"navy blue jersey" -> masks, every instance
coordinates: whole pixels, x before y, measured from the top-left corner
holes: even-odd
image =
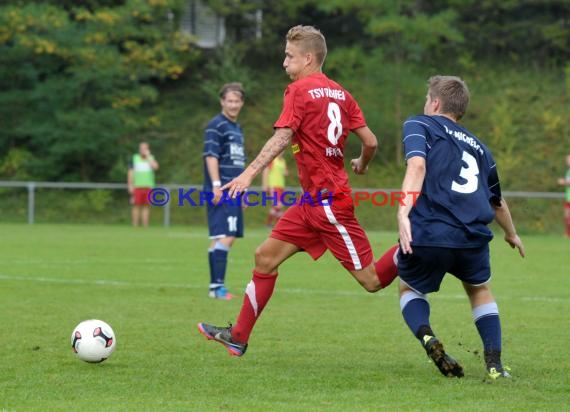
[[[495,162],[488,148],[462,126],[443,116],[431,116],[422,115],[409,118],[403,125],[403,141],[406,160],[417,155],[426,158],[426,174],[421,193],[410,214],[413,241],[411,245],[457,248],[479,247],[489,242],[494,237],[487,225],[494,219],[495,213],[491,203],[498,205],[502,196]]]
[[[245,156],[243,131],[238,123],[233,122],[220,113],[209,122],[204,133],[204,144],[203,157],[212,156],[218,158],[220,178],[222,185],[227,183],[244,171],[246,161]],[[205,159],[204,160],[204,191],[212,191],[212,186],[211,179],[207,169]]]

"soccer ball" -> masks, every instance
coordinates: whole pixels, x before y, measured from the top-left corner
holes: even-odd
[[[92,363],[98,363],[104,361],[111,355],[115,348],[116,344],[116,340],[114,332],[110,325],[103,321],[94,319],[81,322],[75,328],[71,336],[71,345],[74,352],[81,360]]]

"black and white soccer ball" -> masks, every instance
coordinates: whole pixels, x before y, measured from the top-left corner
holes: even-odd
[[[110,325],[101,320],[91,319],[79,323],[75,328],[71,336],[71,343],[72,349],[79,359],[92,363],[98,363],[107,359],[113,352],[116,346],[116,339],[115,334]]]

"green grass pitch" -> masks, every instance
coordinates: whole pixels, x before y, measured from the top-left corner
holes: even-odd
[[[562,237],[524,236],[528,256],[522,260],[499,236],[492,242],[493,286],[502,317],[504,362],[512,367],[513,380],[492,382],[485,379],[480,341],[472,321],[470,308],[458,281],[447,276],[440,293],[431,296],[433,328],[450,353],[461,361],[467,375],[462,379],[444,378],[430,362],[401,319],[395,284],[376,294],[368,294],[327,253],[318,263],[301,253],[282,265],[274,296],[256,326],[244,358],[230,357],[221,345],[206,340],[195,328],[199,320],[219,324],[235,320],[252,269],[254,248],[268,235],[264,229],[249,230],[230,253],[227,287],[239,297],[229,302],[208,299],[207,240],[205,227],[187,227],[138,229],[124,226],[22,225],[1,224],[0,245],[0,411],[69,411],[73,410],[136,411],[241,410],[246,411],[371,410],[455,410],[478,411],[564,410],[570,403],[570,369],[568,316],[570,312],[570,242]],[[77,322],[97,317],[113,325],[118,345],[111,358],[100,364],[87,364],[77,359],[70,349],[69,337]],[[377,256],[396,240],[396,233],[368,232]]]

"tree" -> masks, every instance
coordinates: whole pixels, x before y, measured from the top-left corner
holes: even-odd
[[[565,0],[441,0],[426,2],[425,7],[433,11],[453,8],[458,16],[458,26],[463,33],[473,53],[478,57],[505,61],[531,63],[538,66],[558,66],[565,63],[570,57],[570,3]]]
[[[151,112],[158,95],[157,84],[178,79],[198,57],[198,52],[191,47],[190,40],[176,29],[171,17],[176,3],[170,0],[128,0],[118,7],[97,7],[94,1],[89,3],[92,9],[71,6],[70,2],[65,3],[67,9],[53,5],[30,3],[22,7],[6,6],[0,8],[0,112],[6,118],[0,131],[0,166],[5,160],[23,159],[10,177],[26,176],[45,179],[106,180],[124,145],[138,138],[139,134],[156,126],[161,120]]]

